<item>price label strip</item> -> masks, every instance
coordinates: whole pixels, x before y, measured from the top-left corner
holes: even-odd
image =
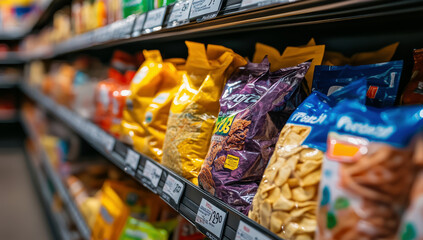
[[[149,11],[146,18],[143,29],[143,33],[148,33],[159,30],[162,28],[163,23],[166,11],[166,6],[160,8]]]
[[[199,22],[207,20],[216,17],[221,7],[222,3],[223,0],[193,0],[192,6],[190,12],[190,19],[195,19]]]
[[[171,12],[167,26],[168,27],[172,27],[179,26],[184,24],[189,23],[189,16],[192,4],[192,0],[183,0],[175,3]]]
[[[160,167],[153,163],[149,160],[146,160],[146,161],[143,172],[143,176],[141,180],[144,185],[145,186],[155,193],[157,193],[157,188],[163,171]]]
[[[142,15],[138,15],[135,22],[132,35],[134,37],[140,36],[142,32],[144,25],[145,20],[146,18],[146,14],[140,14]]]
[[[125,172],[129,173],[130,175],[135,176],[136,170],[137,170],[140,159],[140,154],[130,149],[128,149],[125,159],[125,169],[124,167]]]
[[[170,174],[168,174],[168,175],[165,182],[161,196],[162,200],[163,199],[171,205],[174,209],[178,210],[180,201],[185,188],[185,184]]]
[[[205,230],[206,236],[213,240],[217,240],[222,238],[224,227],[226,223],[227,212],[222,210],[203,198],[200,205],[196,216],[195,223],[199,229]]]
[[[235,240],[272,240],[269,238],[265,235],[249,225],[242,221],[240,221],[237,231]]]

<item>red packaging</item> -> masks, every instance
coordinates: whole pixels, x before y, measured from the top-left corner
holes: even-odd
[[[411,79],[403,93],[402,104],[419,104],[423,103],[423,49],[417,49],[413,51],[414,59],[414,66]]]

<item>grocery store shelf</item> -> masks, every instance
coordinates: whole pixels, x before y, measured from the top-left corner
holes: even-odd
[[[277,4],[233,13],[225,15],[221,15],[214,19],[202,22],[192,22],[188,24],[176,27],[167,28],[165,22],[161,30],[145,34],[139,34],[141,26],[137,26],[137,19],[143,16],[132,16],[96,30],[71,38],[63,42],[37,52],[35,54],[27,53],[25,55],[26,60],[43,59],[47,59],[74,52],[94,48],[103,48],[130,43],[148,41],[159,39],[169,41],[180,39],[219,35],[223,34],[293,26],[331,22],[335,22],[401,14],[416,13],[423,10],[423,6],[419,0],[390,1],[364,0],[360,1],[351,0],[339,1],[310,0]]]
[[[19,87],[19,82],[12,80],[6,79],[2,79],[4,78],[0,77],[0,89],[11,89]]]
[[[25,59],[22,57],[16,52],[8,52],[6,53],[1,53],[0,56],[0,65],[12,65],[25,63]]]
[[[249,218],[185,179],[180,177],[170,170],[144,155],[137,152],[132,149],[108,134],[92,123],[84,119],[71,110],[57,104],[37,90],[29,86],[24,84],[21,89],[27,96],[43,107],[60,120],[70,127],[110,161],[155,193],[160,195],[162,199],[175,209],[184,217],[193,224],[203,233],[211,239],[235,239],[239,227],[241,222],[256,230],[260,234],[257,239],[281,239],[268,230],[253,221]],[[212,233],[210,228],[199,226],[200,206],[203,201],[207,201],[216,208],[224,213],[226,217],[223,217],[221,236]],[[177,197],[175,197],[176,188],[169,191],[170,186],[179,186]]]
[[[41,164],[45,170],[47,177],[51,180],[63,203],[68,211],[67,211],[75,224],[83,240],[84,239],[90,239],[91,235],[91,232],[88,226],[63,182],[60,177],[53,168],[48,158],[47,154],[43,151],[41,151],[42,155],[42,160]],[[34,142],[34,143],[38,144],[37,149],[43,149],[39,142],[37,135],[31,127],[27,121],[24,116],[21,116],[21,122],[23,127],[27,134]],[[63,233],[63,229],[66,227],[59,227],[63,239],[72,239],[69,233]],[[63,222],[60,217],[55,217],[58,223]],[[43,185],[48,185],[44,183]]]

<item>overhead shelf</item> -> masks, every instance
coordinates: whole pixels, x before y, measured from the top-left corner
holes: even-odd
[[[287,2],[221,15],[213,19],[202,22],[193,22],[175,27],[167,27],[166,19],[170,16],[165,17],[158,30],[145,33],[145,20],[146,14],[135,15],[90,32],[78,35],[58,44],[30,53],[23,53],[23,57],[27,60],[48,59],[82,50],[103,48],[130,43],[148,41],[159,39],[168,41],[229,33],[250,31],[300,25],[342,21],[409,13],[417,13],[423,10],[422,2],[417,0],[393,1],[385,1],[369,0],[357,1],[353,0],[337,1],[310,0]],[[168,9],[167,15],[171,14]]]
[[[87,240],[91,239],[91,231],[88,226],[82,215],[64,184],[62,180],[54,169],[50,162],[46,153],[42,150],[42,159],[40,164],[45,170],[47,176],[52,182],[61,199],[76,227],[79,233],[82,238]],[[37,135],[26,120],[25,117],[21,117],[21,122],[25,131],[30,138],[38,145],[37,149],[42,149],[39,142]],[[48,184],[41,182],[39,184],[41,188],[41,193],[43,197],[46,201],[48,206],[47,207],[51,208],[52,197],[47,195],[46,190],[42,188]],[[75,239],[70,237],[70,233],[65,232],[66,227],[59,226],[57,229],[59,230],[61,235],[62,239]],[[30,167],[35,169],[35,177],[37,181],[41,181],[42,177],[41,171],[32,163],[30,163]],[[56,220],[58,225],[61,222],[60,217],[55,215],[54,220]]]
[[[203,233],[211,239],[235,239],[237,234],[243,234],[252,239],[280,239],[278,236],[261,226],[230,206],[206,192],[180,176],[146,156],[135,151],[110,135],[89,121],[85,120],[74,112],[54,102],[54,101],[37,90],[25,84],[21,85],[23,92],[29,97],[71,128],[91,145],[106,158],[128,174],[132,176],[140,183],[158,195],[184,217],[198,228]],[[204,219],[208,212],[207,207],[220,214],[221,218],[215,222],[213,227]],[[246,233],[245,229],[251,229],[250,233]]]

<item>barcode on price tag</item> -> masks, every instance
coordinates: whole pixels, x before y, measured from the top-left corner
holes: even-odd
[[[125,160],[125,165],[129,166],[130,167],[134,170],[136,170],[137,169],[140,158],[140,155],[134,151],[130,149],[128,149]]]
[[[162,197],[163,198],[169,202],[170,198],[171,199],[173,200],[173,204],[170,205],[172,205],[176,208],[179,204],[183,192],[185,187],[184,183],[178,180],[170,174],[168,174],[165,184],[163,188]]]
[[[144,30],[153,29],[159,27],[161,27],[163,23],[166,11],[166,7],[162,7],[162,8],[155,9],[148,12],[147,15],[144,26]]]
[[[249,225],[242,221],[240,221],[236,235],[236,236],[235,240],[271,240],[268,237]]]
[[[211,239],[221,239],[222,237],[224,227],[226,221],[227,213],[214,205],[210,203],[210,202],[203,198],[199,207],[196,217],[195,221],[197,225],[198,225],[207,231],[206,235]]]
[[[145,176],[151,183],[151,187],[156,188],[157,188],[159,181],[161,177],[162,173],[163,170],[155,164],[150,161],[151,160],[146,160],[145,166],[143,172],[143,176]]]

